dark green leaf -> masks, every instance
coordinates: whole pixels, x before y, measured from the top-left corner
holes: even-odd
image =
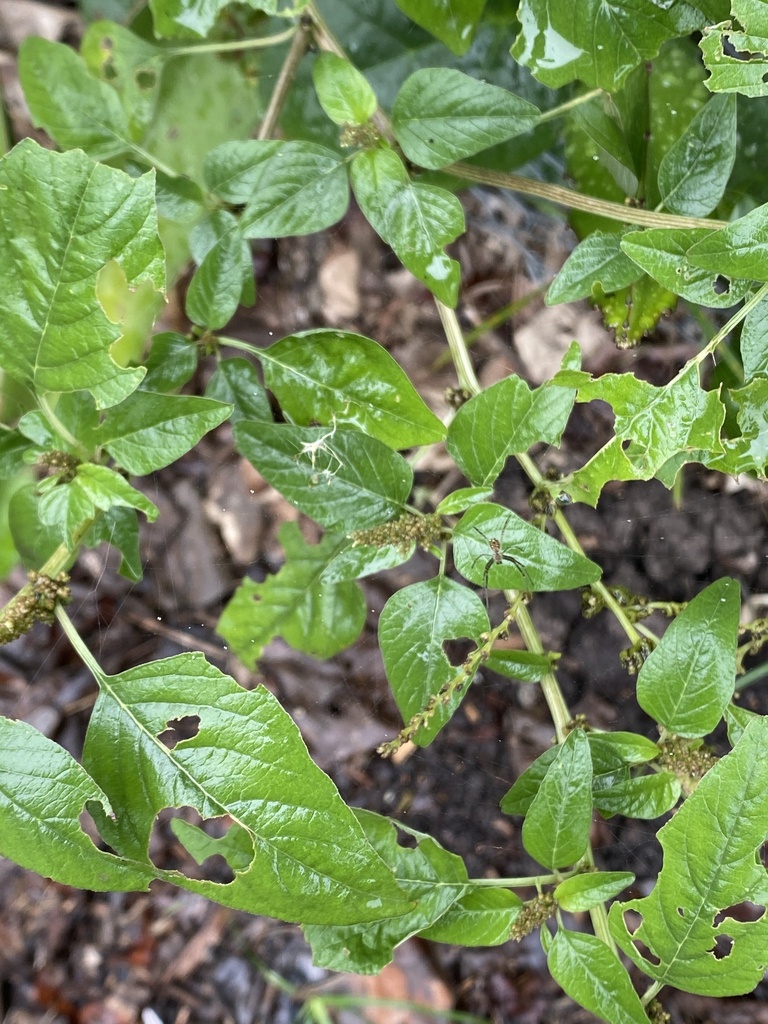
[[[740,349],[744,373],[745,383],[749,383],[755,376],[768,376],[768,299],[765,299],[748,312],[743,322],[740,343]]]
[[[552,662],[547,655],[521,650],[494,648],[485,662],[487,668],[507,677],[531,683],[539,682],[552,668]]]
[[[501,800],[500,807],[504,813],[512,815],[526,815],[550,767],[558,754],[558,747],[553,746],[546,750],[520,775],[514,784]]]
[[[243,253],[243,238],[236,229],[221,237],[206,254],[193,276],[187,292],[185,305],[187,314],[192,322],[213,331],[221,329],[228,323],[238,308],[243,288],[244,269],[250,274],[250,259],[248,267],[244,268]]]
[[[637,171],[634,158],[621,122],[620,115],[610,96],[604,93],[589,102],[580,105],[574,109],[571,115],[573,121],[589,138],[597,149],[598,158],[622,191],[628,196],[634,196],[638,187]]]
[[[18,430],[0,431],[0,479],[8,480],[24,467],[25,463],[24,455],[30,447],[28,438]]]
[[[317,658],[330,658],[356,640],[365,622],[365,602],[362,590],[352,582],[331,583],[323,575],[346,540],[328,533],[317,545],[307,544],[296,523],[284,523],[278,534],[287,559],[279,572],[258,584],[246,576],[225,608],[216,629],[243,664],[253,669],[268,642],[280,635],[293,647]]]
[[[342,525],[347,532],[372,526],[402,514],[412,486],[413,473],[405,460],[375,438],[350,428],[310,428],[262,423],[240,422],[234,427],[237,449],[255,466],[264,478],[298,508],[324,526]]]
[[[361,72],[350,62],[330,52],[322,52],[313,64],[313,78],[319,101],[329,118],[339,125],[361,125],[366,123],[374,113],[377,103],[375,94]]]
[[[324,330],[313,330],[290,335],[258,354],[264,365],[265,384],[276,396],[286,414],[296,423],[304,425],[314,422],[353,426],[397,450],[432,443],[444,439],[445,429],[440,421],[427,407],[404,372],[386,350],[370,339],[353,333]]]
[[[720,275],[727,275],[759,281],[768,281],[768,204],[764,204],[724,228],[710,234],[688,250],[687,257],[691,264]]]
[[[197,369],[198,355],[198,346],[184,335],[174,332],[164,332],[155,335],[152,340],[152,345],[149,356],[145,364],[147,372],[141,384],[142,389],[163,393],[175,391],[189,380]]]
[[[498,888],[479,888],[471,891],[456,901],[436,923],[420,932],[421,937],[429,940],[463,946],[493,946],[502,944],[509,940],[512,927],[522,908],[522,902],[518,896],[509,890]]]
[[[605,293],[616,291],[627,286],[640,278],[642,271],[622,250],[621,235],[595,231],[582,241],[568,258],[547,292],[546,301],[548,305],[575,301],[582,298],[594,297],[598,288]]]
[[[461,674],[462,668],[451,664],[443,647],[446,641],[467,637],[478,644],[480,635],[489,628],[488,616],[478,596],[463,585],[439,575],[431,580],[402,588],[391,596],[381,613],[379,624],[379,641],[387,676],[399,709],[406,724],[415,715],[425,709],[430,699],[438,694],[442,687]],[[455,712],[466,692],[467,684],[453,695],[447,704],[438,703],[428,724],[419,729],[413,740],[419,745],[428,745]]]
[[[398,7],[416,23],[426,29],[456,54],[462,54],[468,49],[485,5],[485,0],[451,0],[450,5],[443,0],[396,0]]]
[[[572,589],[596,581],[602,573],[599,566],[525,521],[510,510],[491,502],[470,507],[453,531],[454,557],[457,571],[472,582],[484,587],[534,592]],[[492,544],[498,540],[500,562],[496,557]]]
[[[587,849],[592,815],[592,767],[587,736],[581,729],[574,729],[560,746],[527,812],[523,826],[522,837],[526,851],[541,864],[550,868],[563,868],[578,861]]]
[[[589,872],[573,876],[560,883],[554,891],[554,896],[562,908],[573,913],[583,912],[612,899],[634,882],[635,876],[628,872]]]
[[[92,548],[103,542],[110,544],[121,553],[120,575],[133,582],[141,580],[143,573],[139,543],[139,531],[137,514],[134,509],[117,506],[113,506],[103,515],[97,519],[83,542]]]
[[[723,997],[750,993],[765,974],[768,943],[768,914],[742,921],[732,909],[750,901],[765,904],[766,872],[759,855],[768,831],[768,759],[764,758],[768,735],[768,720],[763,717],[751,723],[732,751],[711,768],[673,818],[657,834],[664,851],[664,864],[650,896],[612,905],[609,918],[613,937],[643,972],[660,983],[703,995]],[[720,936],[727,945],[727,955],[716,957],[713,953]],[[630,933],[623,914],[636,911],[641,923],[635,918]]]
[[[532,129],[538,122],[540,113],[534,105],[508,91],[448,68],[427,68],[417,71],[408,78],[399,92],[392,111],[392,125],[399,143],[408,159],[420,166],[433,169],[444,167]]]
[[[702,737],[715,728],[733,694],[735,682],[737,638],[740,606],[740,586],[735,580],[724,578],[712,584],[695,597],[669,626],[658,646],[645,661],[638,675],[637,693],[638,701],[643,709],[670,732],[689,737]]]
[[[243,205],[249,201],[263,177],[264,165],[281,150],[282,142],[273,140],[237,140],[224,143],[212,149],[206,154],[204,162],[204,178],[207,188],[226,202],[235,205]]]
[[[595,791],[595,804],[602,815],[608,817],[619,814],[632,819],[653,819],[664,815],[676,805],[680,796],[681,788],[679,779],[673,774],[667,771],[630,778],[621,779],[610,786]]]
[[[704,217],[714,210],[723,196],[736,157],[736,100],[734,96],[714,96],[696,115],[683,133],[666,153],[660,164],[658,182],[660,193],[665,207],[672,212],[693,217]]]
[[[220,360],[206,390],[206,397],[234,406],[230,419],[235,423],[242,419],[272,422],[273,418],[268,398],[260,381],[255,366],[245,358],[239,356]]]
[[[8,510],[9,526],[13,542],[26,568],[39,569],[61,544],[61,530],[58,523],[54,528],[42,522],[39,513],[39,501],[34,483],[30,483],[17,489],[10,498]]]

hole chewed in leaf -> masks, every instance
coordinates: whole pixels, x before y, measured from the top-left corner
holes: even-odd
[[[728,294],[730,292],[731,284],[730,280],[726,277],[720,274],[715,278],[712,286],[715,294],[720,295]]]
[[[226,816],[204,819],[194,807],[165,808],[156,816],[150,842],[150,857],[157,868],[177,871],[189,878],[227,884],[233,882],[235,871],[244,871],[253,860],[254,852],[251,839],[247,832]]]
[[[146,90],[154,88],[157,83],[157,76],[155,72],[151,70],[144,70],[138,72],[135,76],[136,85],[137,85],[139,89]]]
[[[632,942],[639,955],[655,966],[659,966],[661,962],[660,958],[653,953],[641,939],[637,938],[637,932],[641,928],[643,920],[642,915],[635,911],[625,911],[623,915],[627,930],[629,934],[632,938]]]
[[[476,647],[475,643],[468,638],[457,638],[453,639],[448,639],[443,641],[443,650],[448,660],[452,666],[457,667],[462,665],[470,653]]]
[[[716,936],[714,945],[711,951],[717,960],[722,960],[726,958],[731,954],[733,947],[733,941],[732,937],[726,934],[720,934]]]
[[[167,748],[172,750],[180,741],[192,738],[197,735],[200,729],[200,716],[190,715],[168,721],[166,729],[158,735],[158,738]]]

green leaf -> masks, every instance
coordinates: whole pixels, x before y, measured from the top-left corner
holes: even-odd
[[[213,27],[222,11],[231,4],[234,0],[149,0],[149,6],[154,18],[155,35],[171,38],[205,38]],[[242,5],[255,11],[262,11],[267,14],[292,16],[298,13],[305,5],[308,0],[239,0]]]
[[[151,865],[139,863],[99,850],[81,827],[80,818],[88,801],[98,801],[109,814],[111,810],[108,800],[95,782],[68,752],[25,722],[0,718],[0,853],[23,867],[48,877],[61,884],[99,891],[146,891],[155,873]]]
[[[220,360],[206,390],[206,397],[234,406],[230,419],[234,424],[243,419],[269,422],[273,421],[269,400],[259,379],[255,366],[245,358],[235,357]]]
[[[644,764],[659,757],[661,750],[657,744],[643,736],[635,733],[622,731],[612,732],[602,732],[591,730],[588,735],[595,774],[604,772],[617,763],[633,766]]]
[[[481,634],[489,628],[488,616],[477,595],[464,586],[443,576],[402,588],[391,596],[381,613],[379,624],[379,643],[388,680],[404,721],[408,723],[413,716],[425,709],[430,699],[462,672],[461,666],[451,665],[443,646],[446,641],[467,637],[477,644]],[[445,704],[438,702],[431,720],[419,729],[413,739],[417,745],[427,746],[455,712],[466,692],[465,685]]]
[[[240,228],[244,238],[273,238],[308,234],[325,229],[340,220],[346,211],[349,201],[348,179],[345,165],[334,152],[312,143],[287,141],[280,143],[253,141],[241,144],[241,152],[251,152],[252,156],[247,178],[252,187],[240,219]]]
[[[157,876],[226,905],[287,920],[317,923],[370,921],[411,911],[411,904],[398,889],[391,873],[368,843],[351,810],[343,802],[331,781],[312,763],[297,728],[264,686],[248,692],[195,653],[149,663],[114,676],[100,676],[100,694],[89,724],[83,758],[85,766],[119,812],[114,820],[97,810],[93,812],[102,835],[112,848],[149,865],[148,845],[156,816],[163,808],[193,807],[205,818],[229,816],[232,828],[248,833],[255,853],[247,870],[236,869],[234,881],[224,884],[189,878],[177,871],[156,869]],[[197,725],[196,734],[169,747],[159,738],[174,721],[187,718]],[[141,768],[141,785],[137,784],[138,764]]]
[[[328,659],[356,640],[365,622],[365,599],[359,587],[352,582],[330,583],[323,575],[346,540],[328,533],[319,544],[311,545],[305,541],[297,524],[290,522],[281,525],[279,538],[286,554],[286,561],[277,574],[268,576],[261,584],[246,577],[224,609],[216,629],[237,657],[249,668],[254,669],[267,644],[277,636],[281,636],[294,648],[317,658]]]
[[[103,445],[122,468],[131,474],[144,475],[171,464],[194,447],[205,434],[223,422],[230,415],[231,407],[207,398],[161,395],[151,392],[137,391],[123,402],[109,411],[98,433],[99,443]]]
[[[0,479],[7,480],[23,469],[26,464],[24,457],[30,446],[28,438],[22,434],[19,429],[6,431],[0,431]]]
[[[37,510],[41,524],[49,528],[52,534],[62,543],[73,547],[75,535],[81,526],[94,516],[95,512],[94,504],[84,490],[76,485],[74,481],[69,483],[60,483],[40,495]]]
[[[740,350],[744,373],[745,383],[749,383],[755,376],[768,376],[768,299],[764,299],[755,307],[749,311],[744,319],[741,333]]]
[[[727,275],[759,281],[768,281],[768,204],[764,204],[724,228],[712,233],[688,249],[687,258],[691,264],[721,275]]]
[[[541,864],[550,868],[563,868],[577,862],[587,849],[592,815],[592,766],[587,735],[581,729],[574,729],[558,748],[555,756],[526,814],[522,832],[523,845],[528,853]]]
[[[685,34],[704,24],[704,17],[682,20],[695,12],[683,5],[677,10],[664,8],[648,0],[585,0],[576,8],[567,0],[522,0],[517,15],[521,29],[512,49],[512,55],[518,62],[529,67],[539,80],[555,88],[577,80],[610,92],[617,91],[635,67],[656,55],[662,43],[672,36]]]
[[[601,571],[598,565],[525,521],[510,510],[490,502],[470,507],[453,531],[454,558],[457,571],[468,580],[484,587],[532,592],[574,589],[600,579]],[[493,541],[498,541],[500,562],[494,554]]]
[[[659,644],[646,660],[638,674],[637,697],[642,708],[670,732],[687,737],[702,737],[715,728],[734,692],[740,603],[740,586],[734,579],[724,578],[712,584],[696,596],[668,627]]]
[[[392,111],[392,125],[396,136],[407,158],[421,167],[438,169],[531,130],[539,122],[540,112],[534,105],[508,91],[448,68],[426,68],[417,71],[406,80],[399,92]]]
[[[613,905],[608,918],[614,938],[640,969],[663,985],[670,985],[685,991],[722,998],[751,992],[763,977],[768,961],[768,914],[763,913],[759,920],[738,920],[732,909],[744,902],[764,903],[767,875],[759,856],[768,828],[768,804],[764,798],[768,784],[768,760],[763,756],[768,742],[768,721],[763,717],[751,723],[730,754],[722,758],[708,771],[674,817],[657,834],[664,851],[664,864],[650,896]],[[642,921],[631,933],[623,915],[635,911]],[[726,944],[727,954],[717,957],[712,953],[719,939]]]
[[[743,472],[754,472],[764,477],[768,460],[768,423],[765,418],[768,408],[768,379],[759,376],[743,388],[729,392],[730,399],[737,409],[737,422],[742,434],[738,437],[724,441],[725,453],[721,456],[707,454],[706,465],[735,476]]]
[[[341,524],[347,533],[375,525],[403,513],[413,482],[413,473],[405,460],[375,438],[350,428],[337,428],[332,433],[323,428],[307,428],[245,421],[235,425],[234,431],[237,448],[256,468],[263,477],[301,511],[326,527]]]
[[[665,814],[675,806],[680,798],[681,788],[679,779],[670,772],[660,772],[652,774],[623,779],[604,789],[595,790],[594,798],[596,807],[605,818],[619,814],[629,818],[640,819],[655,819]]]
[[[356,814],[370,842],[393,873],[399,886],[411,898],[409,912],[356,927],[304,927],[305,935],[313,950],[313,962],[318,966],[337,971],[349,971],[361,974],[371,974],[380,972],[392,958],[394,947],[409,937],[429,927],[469,891],[471,885],[462,859],[445,850],[434,839],[371,812],[358,810]],[[418,840],[415,849],[402,847],[397,840],[397,827]]]
[[[64,149],[82,149],[95,160],[107,160],[128,152],[133,146],[127,118],[116,92],[108,85],[92,76],[81,58],[69,46],[29,35],[21,45],[19,53],[19,75],[34,123],[43,129]]]
[[[666,153],[659,167],[658,184],[664,206],[671,212],[694,217],[705,217],[715,209],[722,197],[728,182],[736,156],[736,100],[734,96],[714,96],[696,115],[683,133]]]
[[[463,947],[500,945],[509,940],[513,924],[518,917],[523,904],[519,897],[509,890],[498,888],[479,888],[471,891],[456,901],[437,922],[419,933],[420,937],[434,941],[458,945]]]
[[[257,354],[264,364],[265,385],[275,394],[283,410],[296,424],[307,425],[313,422],[353,426],[397,450],[444,440],[445,428],[420,397],[406,374],[384,348],[370,339],[353,333],[320,329],[297,333],[284,338]]]
[[[275,140],[236,140],[223,143],[206,153],[203,168],[204,181],[208,189],[226,202],[233,205],[245,205],[253,195],[263,176],[263,165],[279,152],[283,143]]]
[[[415,549],[415,542],[385,545],[384,547],[357,544],[347,539],[346,546],[342,546],[323,571],[322,580],[328,583],[339,583],[353,580],[393,568],[409,560]]]
[[[502,799],[500,803],[501,810],[506,814],[513,815],[526,815],[550,767],[557,756],[559,748],[554,746],[544,751],[519,777]]]
[[[246,267],[244,263],[244,241],[235,222],[231,230],[222,235],[205,255],[190,281],[185,304],[186,312],[192,322],[213,331],[221,329],[229,322],[239,306],[243,289],[244,271],[251,275],[250,256]]]
[[[151,349],[145,364],[147,372],[141,384],[142,389],[165,393],[177,390],[192,377],[197,367],[198,359],[198,347],[193,341],[181,334],[174,332],[163,332],[153,336]]]
[[[525,682],[532,683],[539,682],[546,674],[552,670],[552,661],[547,655],[521,650],[494,648],[490,653],[485,663],[487,668],[504,676]]]
[[[39,501],[34,482],[21,487],[13,493],[9,501],[8,518],[12,540],[26,568],[40,569],[61,543],[61,529],[59,523],[52,527],[42,522],[39,513]]]
[[[573,876],[560,883],[554,891],[555,899],[564,910],[574,913],[583,912],[614,898],[624,889],[633,884],[635,877],[631,872],[590,872]]]
[[[452,492],[440,501],[436,509],[436,513],[444,516],[457,514],[463,512],[473,505],[486,501],[493,496],[493,487],[464,487]]]
[[[464,54],[470,45],[485,5],[485,0],[417,0],[396,0],[398,7],[415,22],[427,30],[456,54]]]
[[[133,582],[141,580],[143,573],[139,543],[139,531],[137,513],[132,509],[118,506],[114,506],[96,520],[83,542],[92,548],[103,542],[110,544],[121,553],[120,575]]]
[[[0,354],[4,371],[41,392],[90,390],[100,408],[121,402],[140,383],[144,370],[123,370],[110,357],[109,348],[121,330],[107,319],[96,297],[96,283],[100,271],[112,258],[119,263],[130,286],[148,278],[159,291],[164,287],[164,256],[157,232],[153,174],[134,179],[113,168],[91,162],[81,151],[62,154],[47,151],[27,139],[0,161],[0,269],[5,285],[0,306]]]
[[[724,714],[724,718],[727,728],[729,742],[734,746],[739,740],[750,723],[761,716],[756,713],[731,703],[726,706]]]
[[[573,389],[545,384],[533,390],[518,376],[510,375],[472,398],[458,410],[448,429],[447,449],[463,473],[475,485],[488,487],[493,485],[511,455],[527,452],[530,447],[540,442],[558,446],[572,409],[575,396]]]
[[[740,93],[751,98],[768,95],[766,76],[768,72],[768,27],[762,17],[762,3],[748,3],[735,1],[732,5],[733,14],[745,26],[751,26],[744,32],[733,30],[733,23],[717,24],[705,28],[699,43],[705,65],[709,73],[706,85],[714,93]]]
[[[613,951],[594,935],[559,928],[547,952],[547,963],[553,978],[574,1001],[609,1024],[648,1024],[649,1019],[625,969]]]
[[[546,296],[546,304],[553,305],[588,297],[595,298],[599,290],[605,293],[617,291],[639,279],[642,273],[636,264],[622,251],[621,235],[595,231],[584,239],[571,254],[550,286]]]
[[[572,122],[586,134],[596,148],[596,155],[601,164],[609,173],[623,193],[630,197],[637,193],[638,183],[636,162],[622,124],[621,116],[612,98],[604,93],[574,108],[571,114]]]
[[[445,304],[454,307],[457,303],[460,271],[459,264],[443,252],[444,246],[455,240],[465,229],[463,209],[455,196],[445,190],[429,185],[411,182],[406,167],[393,150],[378,149],[358,153],[353,160],[350,173],[354,192],[363,213],[379,236],[389,245],[406,268]]]
[[[330,119],[339,125],[363,125],[368,121],[376,110],[377,102],[375,94],[361,72],[350,62],[330,52],[322,52],[313,65],[313,80],[320,104]]]
[[[86,494],[95,507],[105,512],[114,507],[134,508],[144,513],[148,521],[153,522],[157,519],[160,510],[139,491],[134,488],[119,474],[108,467],[89,463],[79,464],[73,483]]]
[[[730,278],[718,268],[713,270],[703,269],[689,260],[689,253],[699,243],[715,233],[703,228],[687,229],[651,229],[626,233],[621,240],[621,247],[630,259],[665,287],[691,302],[712,308],[729,308],[746,296],[752,288],[752,281]]]

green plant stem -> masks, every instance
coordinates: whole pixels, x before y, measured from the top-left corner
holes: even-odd
[[[661,982],[653,982],[646,991],[641,998],[641,1002],[643,1006],[647,1006],[656,996],[663,986]]]
[[[736,690],[740,691],[747,687],[764,681],[768,675],[768,662],[767,662],[752,669],[737,680]]]
[[[163,51],[163,56],[175,57],[179,56],[196,55],[200,53],[218,53],[235,52],[269,47],[286,41],[292,38],[298,29],[293,24],[289,29],[272,36],[224,42],[217,42],[169,48]]]
[[[66,611],[61,605],[57,605],[54,613],[58,622],[78,655],[89,670],[99,686],[105,678],[105,674],[89,650],[80,636]]]
[[[434,301],[444,329],[448,343],[451,357],[455,367],[460,387],[473,394],[479,394],[482,389],[476,376],[462,332],[455,311],[436,298]]]
[[[470,181],[537,197],[561,205],[625,223],[648,227],[675,228],[685,228],[704,227],[713,230],[727,226],[727,222],[711,219],[693,218],[676,215],[658,213],[584,195],[567,188],[508,173],[485,169],[461,162],[457,162],[443,169],[443,172]]]
[[[303,18],[296,28],[292,30],[293,40],[284,61],[257,134],[257,139],[262,140],[270,138],[274,135],[282,108],[289,91],[299,65],[306,52],[309,42],[309,29]]]
[[[87,460],[90,454],[81,444],[78,440],[61,421],[57,416],[51,403],[48,394],[41,392],[38,396],[38,403],[47,420],[53,428],[73,449],[77,454],[79,458]]]
[[[564,115],[568,113],[573,109],[603,94],[603,89],[596,88],[561,104],[542,113],[538,123],[540,124]]]
[[[137,144],[126,140],[127,144],[134,153],[143,161],[170,178],[176,178],[180,177],[180,173],[166,164],[154,155]]]
[[[477,878],[469,880],[473,886],[479,887],[528,888],[537,887],[550,884],[558,884],[563,880],[580,873],[576,870],[543,875],[491,879],[485,878]]]
[[[711,339],[678,373],[675,380],[679,379],[693,363],[699,365],[709,356],[713,355],[718,346],[725,340],[735,327],[744,320],[748,313],[768,296],[768,282],[761,286]]]

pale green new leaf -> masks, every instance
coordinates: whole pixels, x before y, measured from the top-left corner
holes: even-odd
[[[254,669],[266,645],[277,636],[281,636],[294,648],[317,658],[328,659],[355,641],[365,622],[365,601],[361,589],[352,582],[331,583],[324,574],[337,555],[348,543],[345,538],[327,533],[317,545],[307,545],[296,522],[283,523],[279,533],[279,539],[286,553],[286,561],[279,571],[259,584],[246,576],[222,612],[217,629],[235,655],[248,667]]]
[[[709,770],[675,816],[657,834],[664,851],[664,863],[651,895],[612,906],[609,919],[614,938],[643,972],[660,983],[702,995],[725,997],[750,993],[761,980],[768,965],[768,914],[764,913],[759,920],[738,920],[738,907],[741,903],[763,903],[768,879],[759,855],[768,831],[768,759],[764,756],[768,739],[768,720],[762,717],[751,722],[732,751]],[[624,914],[629,911],[640,915],[640,924],[630,932]],[[712,954],[719,939],[726,943],[727,954],[719,957]]]
[[[406,460],[375,438],[354,429],[337,427],[332,436],[326,428],[298,427],[288,424],[272,424],[242,421],[234,427],[237,449],[252,463],[263,477],[301,511],[322,525],[330,527],[338,525],[348,532],[382,523],[403,513],[413,482],[413,473]]]
[[[634,882],[636,876],[629,872],[612,872],[593,871],[573,876],[560,883],[553,893],[560,907],[573,913],[584,911],[612,899]]]
[[[558,446],[573,406],[575,395],[574,389],[546,384],[532,390],[519,376],[510,375],[472,398],[459,408],[448,429],[447,449],[467,478],[476,486],[492,486],[511,455],[527,452],[537,442]]]
[[[402,588],[391,596],[381,613],[379,624],[379,642],[387,676],[396,701],[405,722],[425,709],[430,699],[462,672],[461,668],[451,664],[444,649],[445,641],[466,637],[478,643],[481,634],[489,628],[488,616],[478,596],[466,587],[441,575],[430,580]],[[467,690],[467,684],[454,693],[447,704],[438,702],[433,715],[427,724],[421,727],[413,738],[418,745],[427,746],[455,712]]]
[[[459,264],[444,253],[444,246],[455,240],[465,229],[463,209],[455,196],[443,189],[420,183],[412,183],[403,162],[393,150],[377,149],[358,153],[351,164],[351,179],[356,198],[362,211],[376,232],[387,243],[410,272],[427,286],[437,298],[453,308],[457,303],[460,272]]]
[[[722,198],[734,164],[737,150],[737,116],[735,96],[720,95],[714,97],[697,113],[684,132],[665,154],[659,167],[658,184],[664,206],[671,212],[694,217],[704,217],[713,211]]]
[[[424,28],[458,55],[465,53],[472,41],[478,23],[482,15],[486,0],[396,0],[398,6],[408,17]]]
[[[541,864],[550,868],[563,868],[577,862],[587,849],[592,815],[592,765],[587,735],[582,729],[574,729],[560,745],[526,814],[522,832],[523,845],[528,853]]]
[[[374,113],[377,103],[375,94],[361,72],[350,62],[330,52],[322,52],[313,65],[313,79],[319,101],[329,118],[339,125],[361,125],[366,123]]]
[[[511,931],[523,905],[519,897],[509,890],[498,888],[476,888],[455,902],[437,922],[419,933],[421,937],[433,941],[454,944],[465,947],[474,946],[493,946],[502,944],[510,939]]]
[[[620,234],[595,231],[583,240],[570,255],[549,288],[545,299],[548,305],[575,301],[582,298],[594,297],[598,289],[605,293],[615,292],[641,278],[642,270],[622,251]]]
[[[82,59],[70,46],[30,35],[23,41],[19,54],[19,75],[34,123],[42,128],[64,149],[82,149],[95,160],[107,160],[129,151],[133,146],[127,116],[114,89],[90,74]]]
[[[398,888],[391,873],[368,842],[352,811],[345,805],[330,779],[313,764],[295,725],[264,686],[248,691],[212,666],[197,652],[140,666],[115,676],[99,676],[100,694],[89,724],[83,758],[85,766],[117,812],[115,820],[91,807],[103,837],[118,852],[150,865],[148,846],[156,815],[165,808],[194,807],[204,819],[228,816],[231,828],[247,833],[254,853],[247,869],[236,863],[234,881],[224,884],[190,878],[177,871],[156,869],[157,876],[231,907],[305,923],[355,923],[410,912],[412,905]],[[195,735],[169,746],[160,739],[174,721],[191,718],[197,727]]]
[[[740,606],[740,586],[734,579],[724,578],[712,584],[696,596],[668,627],[658,646],[645,661],[638,675],[637,698],[642,708],[668,731],[686,737],[703,737],[715,728],[734,692],[736,665],[736,653]]]
[[[553,978],[572,999],[608,1024],[648,1024],[649,1019],[625,969],[616,955],[606,944],[594,935],[559,928],[547,951],[547,963]]]
[[[162,395],[151,392],[137,391],[120,404],[109,411],[98,433],[98,439],[122,468],[135,475],[145,475],[172,463],[194,447],[205,434],[223,422],[232,411],[232,407],[210,399],[193,396]]]
[[[313,950],[313,961],[318,966],[333,970],[369,974],[378,973],[391,961],[395,947],[409,937],[427,928],[440,918],[472,888],[464,864],[460,857],[447,851],[432,838],[372,812],[357,809],[356,815],[370,843],[393,873],[400,888],[410,898],[410,912],[353,927],[313,926],[304,928],[305,935]],[[416,848],[406,848],[397,842],[398,827],[417,840]]]
[[[602,571],[598,565],[527,522],[510,510],[492,503],[483,503],[470,507],[453,531],[454,558],[457,571],[472,582],[485,587],[533,592],[564,590],[584,586],[599,579]],[[494,556],[491,541],[499,541],[499,562]]]
[[[371,339],[349,332],[322,330],[312,330],[290,335],[257,354],[264,367],[265,384],[275,394],[284,412],[297,424],[323,423],[353,426],[395,449],[401,449],[438,442],[445,437],[445,428],[420,397],[406,374],[384,348]]]
[[[688,250],[687,257],[691,264],[721,275],[728,275],[758,281],[768,281],[768,204],[764,204],[724,228],[710,234]]]
[[[540,81],[555,88],[576,80],[612,92],[619,89],[634,68],[657,54],[662,43],[673,36],[685,34],[704,24],[704,18],[685,5],[663,6],[650,0],[584,0],[576,5],[568,0],[522,0],[517,13],[521,29],[512,49],[512,56],[520,63],[529,67]]]
[[[79,464],[73,483],[79,486],[92,502],[95,507],[105,512],[111,508],[120,507],[137,509],[144,513],[148,521],[155,522],[159,513],[157,506],[127,482],[123,476],[108,467],[89,463]]]
[[[400,89],[392,111],[392,126],[405,155],[414,163],[425,168],[438,169],[531,130],[539,122],[540,112],[534,105],[508,91],[448,68],[424,68],[413,73]]]
[[[100,272],[110,259],[118,261],[130,286],[149,279],[158,290],[164,287],[164,253],[158,236],[152,173],[135,179],[111,167],[93,163],[79,150],[63,154],[47,151],[27,139],[0,161],[0,270],[4,283],[0,306],[0,357],[5,372],[41,392],[89,390],[101,408],[118,403],[137,387],[145,372],[140,369],[124,370],[113,361],[108,349],[120,334],[119,327],[108,320],[97,298],[96,285]]]
[[[109,814],[112,810],[102,790],[68,752],[28,724],[0,716],[0,854],[20,865],[65,885],[98,891],[121,891],[147,890],[155,872],[151,864],[138,862],[99,850],[81,827],[80,817],[89,801],[97,801]]]

